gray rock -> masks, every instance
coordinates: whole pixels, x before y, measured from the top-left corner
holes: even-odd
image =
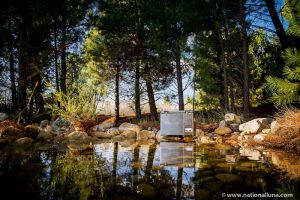
[[[42,128],[46,128],[49,124],[50,126],[50,124],[49,120],[42,120],[40,124],[41,129]]]
[[[77,141],[83,140],[89,137],[87,133],[85,132],[79,131],[75,131],[67,135],[67,139],[72,140],[79,140]]]
[[[113,124],[109,122],[104,122],[102,123],[97,125],[91,128],[92,131],[99,131],[103,132],[113,127]]]
[[[241,124],[241,118],[235,114],[233,113],[226,113],[224,119],[225,117],[225,122],[228,124],[234,124],[232,123]]]
[[[239,124],[235,123],[234,124],[230,124],[231,131],[232,129],[234,132],[238,132],[239,130]]]
[[[89,132],[89,135],[96,138],[108,138],[107,133],[106,132],[98,131],[92,131],[94,132]]]
[[[121,135],[125,138],[136,138],[137,137],[137,133],[135,131],[131,130],[125,130]]]
[[[219,126],[220,128],[227,127],[228,127],[225,120],[223,120],[219,122]]]
[[[9,116],[5,113],[0,113],[0,121],[3,121],[9,118]]]
[[[138,133],[142,130],[141,129],[138,125],[125,122],[126,123],[122,123],[119,127],[119,131],[122,132],[124,132],[126,130],[132,130],[136,132],[137,133]]]
[[[70,125],[70,122],[64,119],[59,117],[60,118],[58,118],[53,122],[52,126],[54,131],[59,131],[64,129],[68,130]]]
[[[53,138],[53,137],[52,133],[43,131],[42,131],[38,134],[37,138],[38,140],[42,140],[46,141],[54,139]]]
[[[140,131],[137,135],[137,139],[140,140],[145,140],[155,138],[155,135],[153,131],[144,130]]]
[[[27,137],[22,137],[24,138],[21,138],[17,140],[16,139],[16,143],[21,145],[30,144],[34,142],[35,141],[31,138]]]
[[[107,135],[110,135],[108,136],[113,137],[120,134],[120,133],[118,129],[119,128],[111,128],[107,130]]]
[[[246,133],[255,134],[260,132],[264,129],[266,129],[270,128],[270,125],[272,121],[272,119],[268,118],[257,118],[240,125],[239,128],[239,130]]]

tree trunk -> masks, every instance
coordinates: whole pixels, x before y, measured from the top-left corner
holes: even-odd
[[[275,7],[275,4],[274,0],[264,0],[265,2],[271,17],[273,23],[276,30],[276,32],[279,38],[282,48],[284,49],[290,46],[289,45],[288,39],[285,32],[282,24],[279,17]]]
[[[153,164],[155,153],[157,146],[157,144],[155,143],[151,145],[150,144],[149,148],[147,160],[147,163],[145,169],[145,174],[144,178],[146,183],[150,183],[151,169],[152,171]]]
[[[236,112],[235,105],[234,95],[234,91],[233,80],[231,75],[229,75],[230,92],[230,98],[231,112],[234,113]]]
[[[113,169],[112,174],[114,181],[114,183],[116,183],[117,169],[118,153],[118,142],[117,142],[115,143],[114,143],[113,162]]]
[[[133,182],[132,180],[133,186],[133,190],[136,191],[136,187],[138,183],[138,167],[134,165],[139,162],[139,157],[140,147],[142,146],[138,145],[134,147],[133,152],[133,161],[132,159],[133,165],[132,164],[133,168],[133,174],[132,172],[133,178]]]
[[[244,9],[243,0],[239,0],[240,8],[240,13],[242,29],[242,43],[243,51],[242,49],[243,59],[243,111],[244,115],[246,118],[249,117],[249,76],[248,57],[248,49],[247,38],[246,25]]]
[[[182,75],[180,59],[181,58],[180,53],[180,48],[178,43],[177,46],[175,54],[176,71],[177,84],[178,90],[179,109],[180,110],[184,110],[184,103],[183,92],[182,79]]]
[[[18,91],[18,100],[19,108],[24,112],[22,113],[26,113],[25,108],[26,110],[26,102],[27,94],[26,89],[27,89],[26,70],[26,65],[27,65],[25,53],[25,42],[27,38],[27,26],[26,22],[25,17],[22,17],[22,26],[20,38],[19,55],[19,72]]]
[[[66,39],[67,41],[66,34],[66,17],[64,13],[62,16],[62,33],[61,50],[61,76],[60,85],[60,89],[65,95],[66,93],[66,75],[67,71],[66,60]]]
[[[183,177],[183,167],[179,167],[178,165],[177,183],[176,188],[176,199],[180,200],[181,198],[182,183]]]
[[[9,54],[9,62],[10,74],[11,88],[12,102],[13,108],[16,108],[17,106],[17,98],[16,91],[15,74],[14,62],[13,51],[13,38],[12,34],[11,19],[9,19],[8,24],[8,28],[9,34],[8,32],[9,38],[8,42]]]
[[[148,97],[150,110],[151,116],[151,120],[159,121],[158,120],[158,115],[156,106],[154,93],[152,83],[152,79],[150,73],[149,67],[147,63],[146,65],[145,70],[145,76],[144,78],[146,82],[146,86]]]
[[[141,119],[141,115],[140,98],[140,68],[139,64],[142,62],[138,62],[140,63],[136,66],[135,83],[135,107],[136,117],[137,119]]]
[[[35,84],[37,84],[35,93],[34,94],[35,103],[37,111],[37,114],[43,113],[45,111],[44,104],[44,100],[42,94],[42,74],[41,76],[42,69],[40,67],[39,63],[37,63],[37,68],[36,75],[34,79],[35,80]]]
[[[224,109],[226,113],[228,110],[228,92],[228,82],[226,65],[225,58],[225,53],[223,41],[222,37],[222,33],[219,26],[218,28],[217,26],[218,30],[218,34],[220,46],[221,52],[221,67],[223,70],[223,79],[224,89],[223,93],[224,101]]]
[[[115,119],[114,124],[117,125],[119,121],[119,105],[120,107],[119,98],[119,83],[120,71],[120,67],[118,63],[117,63],[116,67],[115,82]]]

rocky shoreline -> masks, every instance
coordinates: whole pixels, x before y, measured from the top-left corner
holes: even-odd
[[[267,136],[274,134],[278,130],[278,126],[276,120],[269,118],[257,118],[243,123],[242,118],[233,113],[227,113],[219,124],[218,128],[211,132],[197,128],[193,137],[188,137],[162,136],[157,128],[153,127],[148,127],[146,130],[135,124],[125,122],[118,127],[114,127],[112,123],[105,121],[92,127],[85,131],[82,127],[74,125],[67,121],[61,118],[57,118],[55,121],[51,122],[47,120],[43,120],[40,124],[35,124],[24,126],[18,125],[10,121],[6,120],[0,122],[0,146],[9,144],[22,145],[28,145],[37,142],[43,142],[52,143],[55,148],[66,147],[70,150],[79,153],[93,148],[93,144],[106,140],[113,142],[126,143],[133,143],[137,142],[142,143],[153,143],[163,141],[171,141],[194,142],[198,145],[205,144],[220,144],[229,145],[234,147],[243,146],[247,146],[255,144],[259,148]]]

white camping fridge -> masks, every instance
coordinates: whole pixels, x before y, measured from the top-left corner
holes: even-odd
[[[160,114],[160,131],[161,135],[168,136],[166,135],[181,136],[193,136],[194,134],[194,121],[193,112],[191,111],[177,111],[169,112],[165,111]]]

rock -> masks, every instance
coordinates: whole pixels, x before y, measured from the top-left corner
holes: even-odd
[[[119,131],[122,132],[124,132],[126,130],[132,130],[136,132],[137,133],[138,133],[142,130],[141,129],[138,125],[125,122],[126,123],[122,123],[119,127]]]
[[[7,126],[9,127],[5,127],[0,133],[0,136],[3,138],[12,137],[16,137],[20,136],[22,132],[21,130],[16,128],[12,126]]]
[[[219,122],[219,127],[221,128],[228,127],[225,120],[223,120]]]
[[[260,151],[256,150],[257,149],[253,149],[247,148],[242,146],[239,150],[241,156],[245,156],[248,157],[249,160],[252,160],[259,161],[262,155],[261,155]]]
[[[48,125],[44,128],[45,133],[46,132],[52,133],[53,131],[53,130],[52,126]]]
[[[93,147],[92,143],[88,144],[70,144],[67,146],[69,150],[70,149],[72,152],[76,152],[79,153],[83,151],[90,150],[94,149],[93,148]]]
[[[112,138],[112,141],[115,142],[121,142],[125,140],[126,138],[121,134],[122,135],[118,135]],[[135,133],[135,132],[134,131],[134,133]]]
[[[256,162],[244,162],[240,163],[241,168],[242,167],[253,168],[258,167],[258,163]]]
[[[230,155],[225,155],[225,161],[230,163],[234,163],[238,161],[238,155],[234,154]]]
[[[159,130],[157,128],[153,127],[152,130],[155,134],[157,134]]]
[[[231,124],[229,125],[230,129],[234,131],[234,132],[238,132],[239,130],[239,124],[233,123],[235,124]]]
[[[26,126],[24,132],[25,130],[25,136],[28,137],[35,139],[36,139],[40,132],[39,128],[36,126],[32,125],[28,125]]]
[[[3,121],[9,118],[9,116],[5,113],[0,113],[0,121]]]
[[[0,139],[0,147],[5,146],[3,145],[9,144],[9,140],[7,139]]]
[[[228,150],[232,149],[232,146],[227,144],[216,144],[215,147],[217,149],[224,150]]]
[[[227,127],[223,127],[223,128],[220,127],[216,129],[215,132],[217,134],[223,136],[228,135],[233,132],[232,131],[231,129]]]
[[[154,132],[146,130],[144,130],[140,131],[137,135],[137,139],[140,140],[145,140],[155,138],[155,136]]]
[[[253,139],[255,140],[253,141],[259,142],[263,142],[264,141],[266,136],[268,135],[266,134],[256,134]]]
[[[59,131],[60,129],[64,129],[68,130],[70,125],[70,122],[64,119],[59,117],[60,118],[58,118],[54,121],[52,126],[54,131]]]
[[[224,119],[225,117],[225,122],[228,124],[232,124],[236,123],[237,124],[241,124],[241,118],[235,114],[233,113],[226,113]]]
[[[113,137],[120,134],[119,130],[116,128],[111,128],[107,130],[107,135],[110,135],[108,136]]]
[[[137,133],[135,131],[131,130],[125,130],[121,135],[125,138],[136,138],[137,137]]]
[[[216,177],[222,182],[227,183],[231,183],[242,182],[242,180],[238,175],[226,173],[221,173],[223,174],[217,174]]]
[[[280,127],[277,121],[276,120],[272,122],[270,126],[271,132],[272,133],[276,133],[280,128]]]
[[[240,125],[239,128],[239,130],[246,133],[255,134],[261,132],[261,130],[270,128],[270,125],[272,121],[272,119],[268,118],[257,118]]]
[[[49,132],[41,131],[37,137],[38,140],[41,140],[48,141],[53,139],[53,135]]]
[[[210,144],[215,142],[212,140],[213,139],[208,136],[204,136],[200,138],[200,142],[204,144]]]
[[[104,122],[102,123],[97,125],[91,128],[92,131],[98,131],[103,132],[113,127],[113,124],[109,122]]]
[[[34,142],[35,141],[31,138],[27,137],[22,137],[24,138],[21,138],[17,140],[16,139],[16,143],[21,145],[30,144]]]
[[[40,124],[41,129],[42,128],[46,128],[49,124],[50,126],[50,124],[49,120],[42,120]]]
[[[75,131],[67,135],[67,139],[71,140],[75,140],[80,141],[84,140],[89,137],[87,133],[85,132],[79,131]]]
[[[93,137],[98,138],[108,138],[107,134],[108,133],[99,131],[95,131],[93,132],[89,132],[88,134]]]
[[[263,129],[261,132],[264,134],[270,134],[271,133],[271,129]]]
[[[196,129],[195,134],[196,137],[199,137],[204,136],[205,132],[201,129]]]

